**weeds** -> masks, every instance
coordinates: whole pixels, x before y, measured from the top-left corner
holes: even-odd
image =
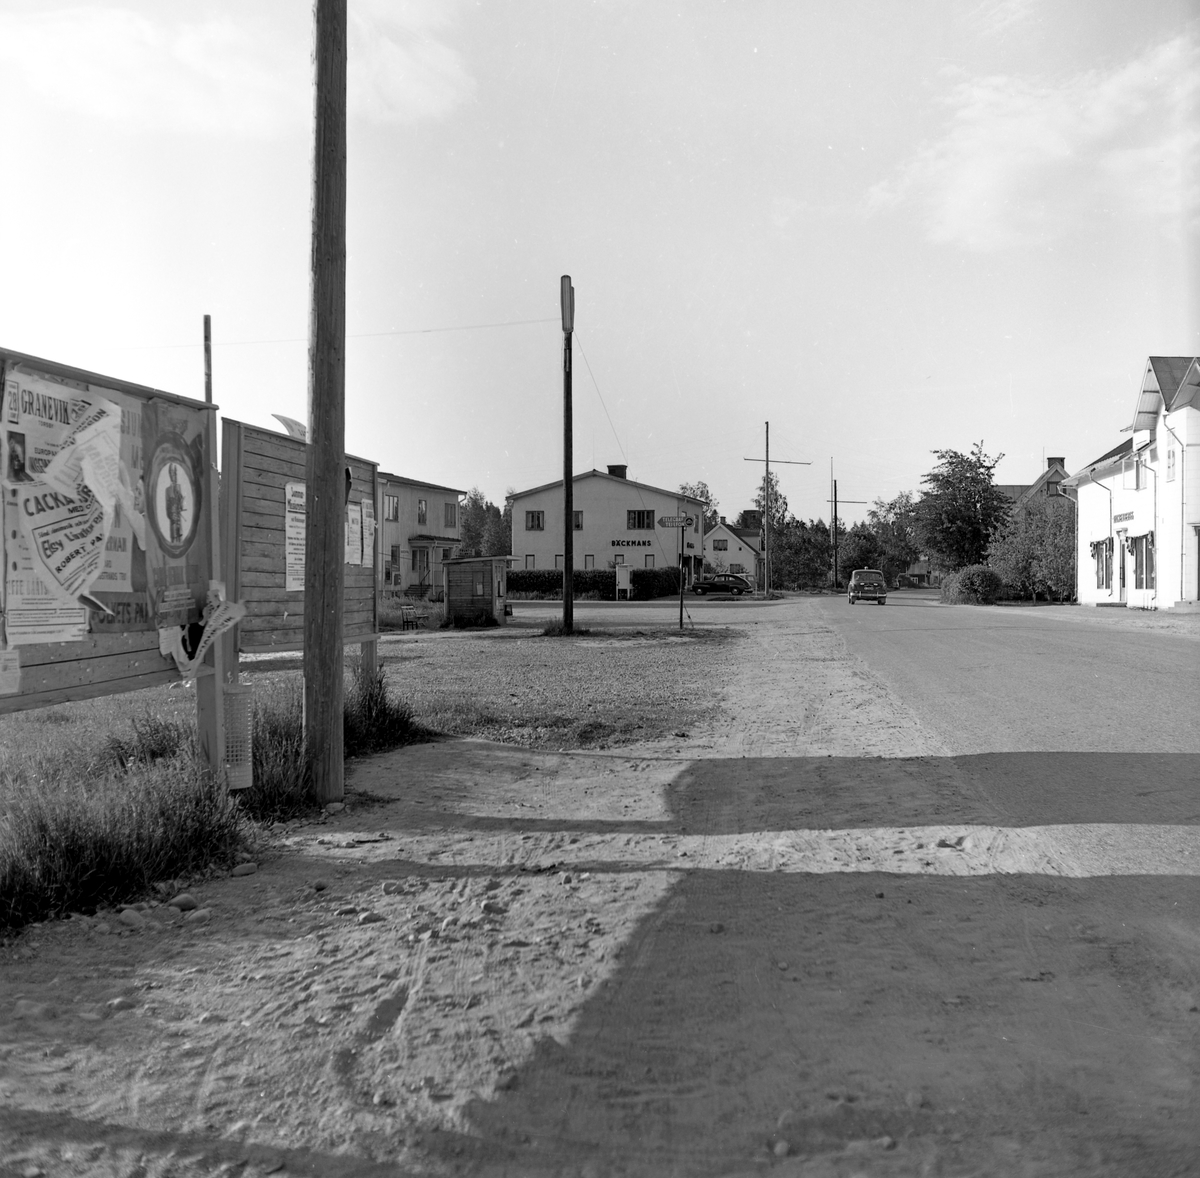
[[[420,732],[408,705],[392,696],[388,688],[383,667],[378,665],[373,674],[368,674],[360,661],[353,666],[351,684],[346,694],[344,709],[344,756],[353,757],[388,750],[412,741]]]
[[[0,784],[7,812],[0,818],[0,927],[12,927],[74,910],[89,910],[146,892],[154,881],[194,872],[217,862],[229,862],[239,843],[240,815],[224,788],[189,759],[183,756],[132,762],[129,771],[115,769],[87,781],[54,782],[5,774]]]
[[[143,716],[133,718],[133,735],[111,735],[107,742],[107,752],[113,763],[124,770],[138,764],[145,765],[186,752],[194,757],[195,751],[195,735],[194,726],[185,722],[156,715],[147,711]]]
[[[547,624],[542,631],[542,635],[548,637],[567,637],[584,636],[588,635],[592,632],[587,628],[574,627],[569,633],[564,627],[563,623],[560,621]]]

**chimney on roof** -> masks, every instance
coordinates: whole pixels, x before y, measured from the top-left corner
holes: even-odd
[[[720,524],[725,525],[726,523],[726,517],[722,515],[718,518],[720,519]]]
[[[1047,457],[1047,469],[1053,469],[1057,466],[1062,466],[1065,470],[1065,457]]]
[[[627,464],[608,464],[607,471],[610,476],[623,479],[627,478]]]

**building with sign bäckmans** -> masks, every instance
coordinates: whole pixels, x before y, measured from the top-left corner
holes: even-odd
[[[609,568],[621,564],[636,568],[678,567],[682,561],[688,581],[701,571],[703,558],[703,503],[680,493],[627,479],[625,465],[610,465],[606,472],[594,470],[573,476],[574,533],[573,538],[573,567],[580,570]],[[563,567],[563,484],[562,479],[512,494],[512,567],[519,569],[554,569]],[[692,525],[681,532],[681,528],[659,526],[658,519],[690,515]]]

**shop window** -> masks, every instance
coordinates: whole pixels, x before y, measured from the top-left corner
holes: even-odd
[[[577,531],[583,529],[583,513],[580,509],[573,512],[573,529]]]
[[[444,526],[447,528],[453,528],[457,527],[457,504],[454,502],[446,502],[444,505]]]
[[[1166,481],[1174,481],[1175,477],[1176,463],[1176,451],[1172,448],[1167,451],[1166,474]]]
[[[384,521],[399,521],[399,496],[396,495],[384,494]]]
[[[525,530],[530,531],[544,531],[544,511],[525,511]]]
[[[593,554],[584,555],[584,570],[593,570],[595,567],[595,558]]]
[[[1095,563],[1096,585],[1097,589],[1112,590],[1113,540],[1109,539],[1093,543],[1092,548]]]
[[[652,530],[655,526],[653,510],[628,510],[627,515],[627,530]]]
[[[427,526],[427,500],[420,498],[417,501],[417,524],[420,526]]]
[[[624,565],[625,561],[625,557],[623,553],[616,553],[613,557],[613,566]]]
[[[1155,589],[1155,568],[1153,534],[1135,537],[1131,542],[1133,550],[1134,564],[1134,588],[1151,590]]]
[[[529,570],[535,569],[535,554],[527,554],[525,557],[525,568]]]
[[[554,566],[556,570],[562,570],[564,567],[564,558],[562,554],[556,554],[554,560]]]
[[[652,554],[646,554],[644,558],[644,567],[648,569],[653,569],[655,566],[655,556]]]

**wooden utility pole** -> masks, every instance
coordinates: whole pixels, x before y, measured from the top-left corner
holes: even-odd
[[[228,643],[219,638],[209,649],[196,683],[197,724],[198,742],[205,767],[224,784],[226,777],[226,761],[224,696]],[[219,478],[216,465],[216,410],[213,404],[211,343],[211,316],[205,313],[203,320],[205,419],[205,468],[200,474],[201,491],[208,503],[210,532],[207,540],[212,556],[211,580],[219,582],[221,578],[221,542],[219,500]]]
[[[345,359],[347,0],[315,0],[315,107],[309,355],[309,389],[304,636],[304,709],[305,755],[314,798],[322,804],[340,800],[344,794],[343,746],[343,640],[344,558],[347,485],[344,449]]]
[[[829,501],[832,505],[831,530],[832,570],[833,588],[836,593],[838,586],[838,499],[837,482],[833,475],[833,461],[831,457],[831,485],[832,495]],[[843,503],[864,504],[868,501],[860,501],[842,500]]]
[[[771,580],[770,546],[771,510],[770,496],[771,492],[770,475],[769,420],[765,425],[765,459],[746,458],[743,460],[754,462],[765,461],[765,471],[763,497],[764,574],[764,597],[769,597]],[[807,461],[776,460],[778,464],[801,465],[812,465]]]
[[[573,633],[573,539],[574,521],[573,498],[573,437],[572,414],[572,342],[574,307],[574,291],[569,275],[562,275],[560,282],[560,300],[563,336],[563,403],[564,537],[563,572],[563,631],[567,634]]]

